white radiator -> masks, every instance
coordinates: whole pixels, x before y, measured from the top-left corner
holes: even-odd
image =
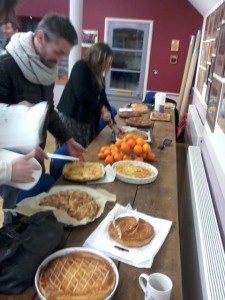
[[[188,109],[188,113],[187,122],[185,133],[185,142],[188,144],[196,146],[199,146],[203,139],[203,125],[200,118],[195,105],[189,105]]]
[[[194,222],[194,227],[197,247],[198,263],[199,261],[200,278],[203,300],[225,300],[225,255],[216,217],[209,189],[201,154],[200,148],[195,146],[189,146],[188,151],[188,170],[191,194],[192,210]]]

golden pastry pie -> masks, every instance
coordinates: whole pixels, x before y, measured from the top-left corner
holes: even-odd
[[[142,114],[143,113],[147,113],[148,111],[148,106],[142,103],[132,103],[131,106],[132,110],[136,112],[138,112]]]
[[[175,104],[168,102],[166,102],[164,106],[166,109],[171,109],[175,107]]]
[[[131,117],[126,119],[125,120],[126,124],[131,126],[140,127],[151,127],[152,123],[148,118],[142,117]]]
[[[77,190],[68,190],[66,191],[61,191],[57,193],[48,195],[41,200],[39,204],[41,206],[48,206],[57,208],[57,209],[65,211],[69,216],[78,220],[79,221],[85,218],[87,218],[94,219],[97,214],[100,208],[98,204],[96,202],[94,198],[87,193],[83,191]]]
[[[128,177],[134,179],[144,179],[149,178],[155,176],[155,174],[151,169],[140,165],[136,165],[129,162],[125,162],[114,166],[113,168],[118,175],[120,175]]]
[[[141,113],[136,111],[123,111],[118,113],[121,118],[138,117],[142,116],[141,115]]]
[[[122,139],[128,135],[132,134],[134,136],[138,138],[140,138],[138,137],[145,139],[143,140],[147,140],[148,138],[147,132],[146,134],[144,131],[134,131],[136,130],[122,133],[118,133],[118,138],[121,139]]]
[[[101,257],[93,253],[85,252],[81,251],[67,254],[56,258],[40,271],[39,282],[39,290],[46,299],[51,300],[102,300],[107,298],[113,290],[116,280],[114,271],[108,261]]]
[[[72,162],[74,163],[69,163],[65,164],[62,173],[65,179],[71,180],[74,181],[78,181],[82,182],[96,180],[101,178],[104,177],[105,173],[105,169],[103,164],[102,163],[94,162]]]
[[[111,238],[115,240],[122,245],[128,247],[141,247],[147,244],[151,241],[154,236],[154,229],[152,225],[144,220],[140,218],[138,219],[132,216],[123,216],[125,217],[120,217],[116,219],[111,222],[108,228],[108,232]]]

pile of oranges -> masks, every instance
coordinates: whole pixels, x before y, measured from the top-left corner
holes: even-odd
[[[111,145],[102,146],[99,152],[98,153],[98,158],[102,160],[107,164],[111,164],[117,161],[124,160],[150,161],[154,161],[155,157],[155,153],[151,152],[151,147],[143,138],[134,136],[131,132],[130,134],[126,135],[123,139],[118,140],[114,143],[110,144]]]

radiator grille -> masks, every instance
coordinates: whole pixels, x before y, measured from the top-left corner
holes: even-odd
[[[185,142],[188,144],[195,146],[199,146],[203,139],[202,135],[203,133],[203,126],[200,118],[195,105],[189,105],[188,110],[187,124],[185,134]]]
[[[225,300],[225,257],[224,250],[219,230],[213,205],[202,160],[200,148],[193,146],[189,146],[188,153],[188,171],[190,183],[192,204],[195,231],[198,253],[198,257],[201,280],[203,297],[204,300]]]

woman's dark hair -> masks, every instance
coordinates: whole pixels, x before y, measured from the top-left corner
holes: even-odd
[[[13,19],[15,18],[15,14],[14,9],[17,4],[18,4],[19,0],[0,0],[0,14],[4,14],[4,19],[0,21],[2,22],[3,20],[3,22],[8,19]]]

